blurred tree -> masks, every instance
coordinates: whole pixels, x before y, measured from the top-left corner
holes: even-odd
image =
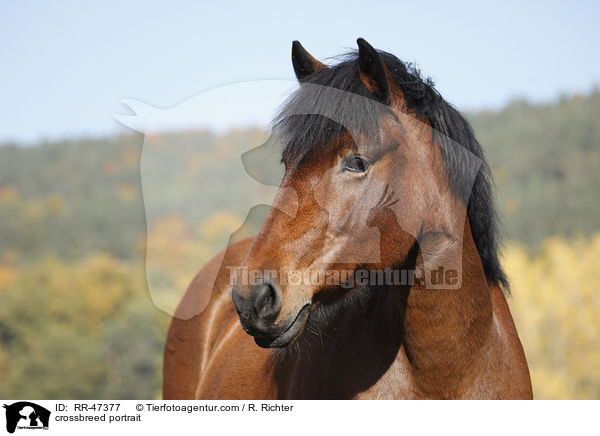
[[[160,358],[168,317],[153,306],[145,288],[142,273],[106,256],[94,256],[75,263],[67,263],[54,259],[45,260],[31,268],[25,269],[0,292],[0,372],[0,397],[41,399],[46,398],[155,398],[160,386]]]
[[[541,252],[533,257],[529,256],[522,246],[511,243],[505,251],[505,265],[513,286],[513,295],[509,302],[530,366],[535,397],[539,399],[600,399],[600,328],[600,277],[597,272],[600,261],[600,233],[591,239],[569,241],[558,238],[551,238],[544,242]]]

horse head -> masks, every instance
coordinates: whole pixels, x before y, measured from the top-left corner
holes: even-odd
[[[472,189],[487,186],[479,145],[470,143],[468,147],[458,144],[447,129],[447,123],[465,121],[418,74],[392,55],[377,51],[363,39],[358,39],[358,53],[349,54],[340,64],[329,67],[313,58],[297,41],[292,44],[292,63],[301,86],[288,100],[275,120],[274,126],[284,144],[281,156],[285,169],[279,192],[249,252],[232,292],[233,301],[243,328],[262,347],[285,347],[299,337],[312,313],[373,289],[369,273],[392,270],[417,270],[416,277],[423,285],[445,289],[461,287],[463,232],[469,230],[467,207]],[[446,283],[432,280],[432,272],[441,269],[453,272]]]

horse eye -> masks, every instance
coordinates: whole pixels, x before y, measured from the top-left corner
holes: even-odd
[[[344,169],[351,172],[360,173],[365,172],[371,164],[367,160],[359,156],[352,156],[347,158],[344,164]]]

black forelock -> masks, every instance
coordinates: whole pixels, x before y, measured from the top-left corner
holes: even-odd
[[[301,160],[306,154],[323,145],[330,139],[348,131],[347,128],[351,127],[356,135],[361,135],[376,144],[378,138],[381,119],[384,114],[393,115],[390,108],[378,102],[361,81],[356,64],[356,53],[340,56],[341,62],[329,69],[317,72],[303,79],[302,86],[285,103],[274,121],[274,130],[283,137],[285,145],[282,155],[284,163]],[[357,137],[353,135],[355,142]]]
[[[485,158],[483,149],[478,142],[470,125],[461,113],[440,96],[431,80],[422,78],[418,69],[413,64],[406,64],[391,54],[379,51],[380,56],[396,83],[401,89],[408,110],[430,122],[436,142],[440,144],[442,155],[451,186],[468,201],[467,211],[474,241],[482,262],[486,277],[490,282],[501,285],[505,290],[509,291],[509,284],[498,257],[497,219],[494,203],[491,172]],[[392,113],[376,101],[376,97],[364,85],[359,75],[357,51],[353,51],[338,58],[340,62],[329,68],[315,73],[305,78],[302,85],[285,103],[274,121],[274,127],[282,136],[286,144],[282,152],[282,160],[286,162],[300,160],[311,151],[348,130],[344,126],[351,125],[357,134],[377,140],[382,115]],[[459,144],[482,161],[472,187],[462,179],[469,173],[472,163],[465,159],[466,153],[458,153],[455,144]],[[336,108],[349,123],[340,123],[318,113],[322,104]],[[361,110],[344,111],[349,104],[348,94],[367,98],[361,98]],[[345,91],[338,94],[324,91],[330,89]]]

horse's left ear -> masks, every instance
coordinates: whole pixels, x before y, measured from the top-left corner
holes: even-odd
[[[391,100],[390,83],[389,74],[385,65],[378,52],[363,38],[359,38],[357,42],[359,49],[358,59],[359,71],[361,79],[367,88],[381,100],[385,104],[390,104]]]
[[[317,60],[296,40],[292,44],[292,61],[295,73],[299,81],[302,81],[315,72],[324,70],[329,68],[324,64]]]

